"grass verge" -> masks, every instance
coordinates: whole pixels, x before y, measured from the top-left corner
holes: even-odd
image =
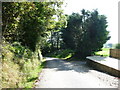
[[[27,48],[22,46],[23,45],[17,44],[13,46],[11,44],[7,43],[3,43],[2,49],[2,53],[1,55],[2,59],[0,59],[0,62],[2,62],[2,66],[0,76],[2,76],[2,78],[0,78],[0,82],[2,79],[2,83],[0,83],[0,89],[3,88],[32,88],[34,87],[34,83],[36,79],[38,79],[39,74],[44,66],[43,62],[44,62],[41,58],[39,61],[38,57],[38,53],[33,52],[31,51]],[[39,62],[42,61],[42,63]]]
[[[102,48],[102,51],[95,52],[95,55],[104,56],[109,56],[109,52],[110,48]]]
[[[36,87],[34,85],[39,76],[39,72],[40,74],[45,65],[45,61],[44,61],[33,71],[32,69],[31,72],[32,73],[31,77],[28,78],[26,84],[25,83],[25,88],[31,88]]]

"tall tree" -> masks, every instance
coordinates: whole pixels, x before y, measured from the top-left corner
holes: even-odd
[[[24,2],[20,3],[16,2],[4,2],[2,7],[3,15],[3,33],[2,33],[6,40],[12,43],[12,42],[17,41],[22,43],[22,45],[26,46],[32,50],[33,51],[37,50],[41,46],[42,46],[46,38],[47,34],[46,32],[50,30],[55,28],[55,25],[52,24],[56,21],[53,18],[54,15],[59,16],[58,19],[60,19],[62,15],[61,6],[64,3],[62,2]],[[61,24],[60,22],[59,24]]]
[[[98,11],[97,10],[91,11],[93,12],[87,11],[86,12],[83,8],[82,13],[82,15],[81,15],[77,13],[73,13],[73,14],[69,16],[68,20],[67,29],[66,27],[63,31],[63,38],[64,42],[67,46],[68,47],[75,51],[75,56],[79,57],[79,56],[84,58],[88,55],[90,55],[95,54],[93,53],[101,49],[102,48],[104,43],[106,43],[106,41],[110,39],[109,34],[109,32],[105,29],[107,28],[107,24],[106,17],[103,15],[99,15]]]
[[[118,43],[117,45],[116,43],[115,49],[120,49],[120,43]]]
[[[73,14],[69,16],[68,19],[67,28],[65,28],[62,30],[63,34],[62,38],[63,36],[63,40],[68,47],[69,48],[76,50],[77,50],[78,42],[79,36],[80,38],[81,32],[80,34],[82,27],[82,19],[81,15],[80,15],[77,13],[71,13]]]

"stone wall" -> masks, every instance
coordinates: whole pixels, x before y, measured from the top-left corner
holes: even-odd
[[[92,60],[88,59],[87,61],[87,65],[93,68],[94,69],[104,72],[117,77],[120,77],[120,71],[119,71],[115,69],[102,64],[96,62]]]

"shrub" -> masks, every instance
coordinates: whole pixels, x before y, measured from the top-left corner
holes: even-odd
[[[120,43],[116,44],[115,48],[118,49],[120,49]]]
[[[63,49],[65,50],[59,50],[54,52],[47,55],[46,56],[58,58],[62,58],[65,59],[70,58],[73,54],[74,52],[72,50],[68,49]]]
[[[27,48],[22,46],[20,43],[16,42],[12,44],[6,43],[7,42],[3,43],[2,48],[2,74],[1,72],[2,80],[2,88],[32,88],[34,81],[32,81],[29,79],[36,78],[37,80],[38,73],[41,71],[39,71],[41,66],[39,65],[41,65],[39,60],[38,59],[37,55],[35,54]]]

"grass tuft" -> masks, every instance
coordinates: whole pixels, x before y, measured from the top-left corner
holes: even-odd
[[[109,56],[109,52],[110,48],[102,48],[102,51],[95,52],[95,55],[104,56]]]
[[[15,46],[12,46],[12,45],[8,43],[4,43],[2,47],[2,61],[1,60],[0,62],[2,62],[2,67],[1,69],[2,73],[1,74],[2,78],[2,82],[0,86],[1,86],[0,89],[3,88],[33,88],[35,80],[38,78],[39,74],[44,66],[44,64],[40,63],[39,58],[38,60],[37,54],[31,54],[34,52],[32,52],[27,48],[26,48],[19,44]],[[19,47],[21,48],[18,48]]]

